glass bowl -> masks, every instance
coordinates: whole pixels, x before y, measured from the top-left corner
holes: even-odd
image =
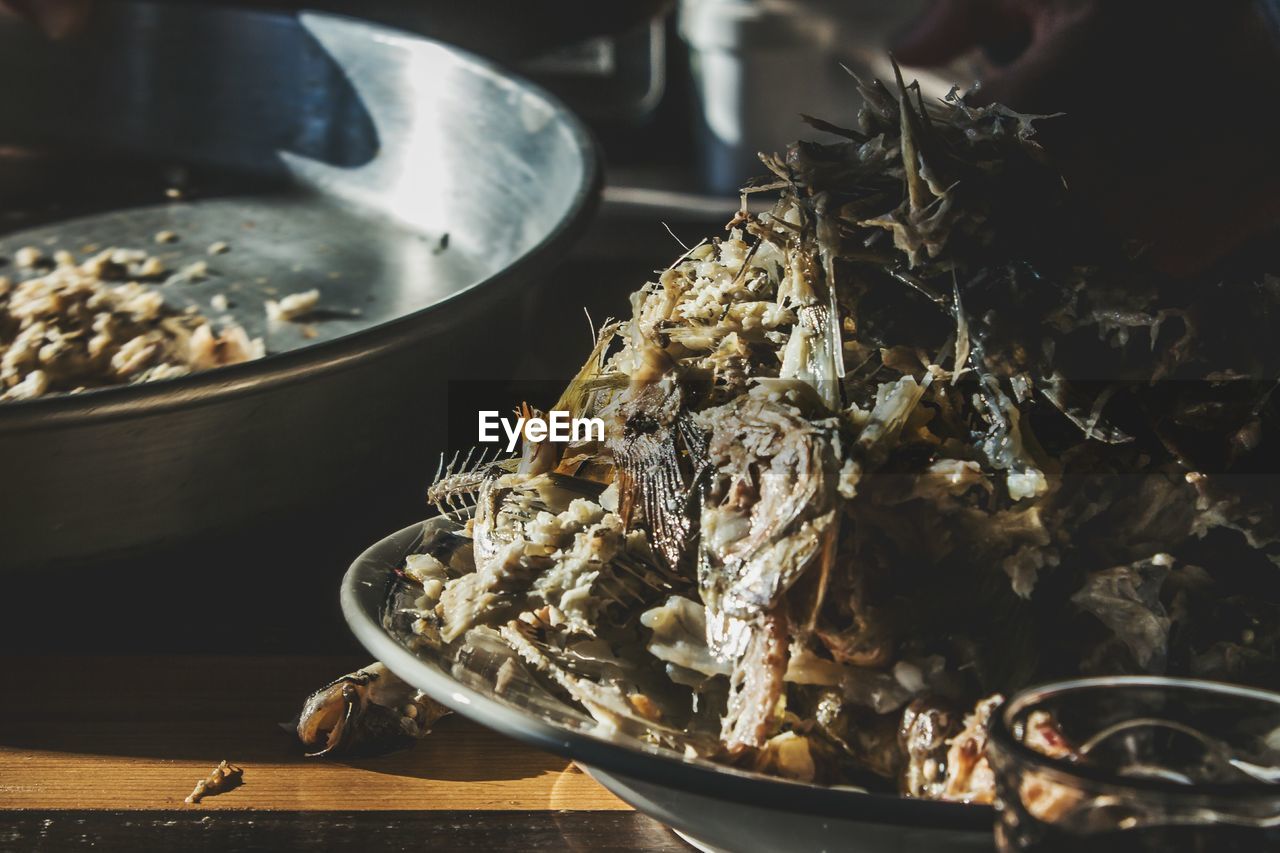
[[[1000,851],[1049,851],[1089,849],[1092,853],[1181,850],[1222,852],[1280,850],[1280,694],[1205,681],[1152,677],[1115,677],[1067,681],[1026,691],[1006,702],[992,718],[988,751],[997,785],[996,841]]]

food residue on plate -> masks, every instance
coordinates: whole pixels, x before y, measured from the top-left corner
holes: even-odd
[[[302,318],[314,311],[319,301],[320,293],[318,289],[312,289],[306,291],[291,293],[278,300],[268,300],[265,304],[265,309],[269,320],[273,322],[291,322]]]
[[[182,311],[166,303],[163,293],[138,281],[159,275],[165,265],[143,250],[107,248],[78,263],[69,252],[60,251],[52,258],[33,246],[16,251],[14,259],[18,267],[35,273],[17,282],[5,278],[0,286],[0,401],[33,398],[48,394],[182,376],[192,372],[263,357],[265,349],[262,339],[250,339],[243,327],[234,322],[215,325],[191,306]]]
[[[158,278],[167,274],[168,269],[163,260],[156,256],[149,256],[138,265],[136,270],[138,277],[151,279]]]
[[[28,269],[34,268],[47,260],[47,257],[42,250],[37,247],[31,246],[26,246],[17,250],[14,255],[14,261],[17,266]]]
[[[181,280],[192,282],[197,282],[209,278],[210,274],[210,270],[207,261],[199,260],[186,265],[179,270],[176,277]]]

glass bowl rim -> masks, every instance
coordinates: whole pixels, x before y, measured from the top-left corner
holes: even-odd
[[[1163,676],[1104,676],[1056,681],[1024,689],[1002,702],[992,715],[988,727],[988,737],[992,745],[1026,763],[1048,772],[1067,784],[1082,781],[1115,789],[1126,789],[1180,799],[1230,798],[1273,799],[1280,803],[1280,783],[1252,782],[1191,785],[1155,779],[1121,777],[1109,772],[1040,753],[1013,737],[1008,721],[1012,714],[1052,697],[1074,692],[1121,688],[1154,688],[1163,690],[1203,692],[1267,703],[1275,707],[1277,726],[1280,730],[1280,693],[1217,681]]]

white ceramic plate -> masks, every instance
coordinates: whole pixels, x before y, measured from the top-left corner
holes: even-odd
[[[443,522],[433,519],[404,529],[374,544],[357,559],[344,578],[340,596],[345,618],[359,641],[397,675],[454,711],[511,737],[580,762],[604,786],[641,811],[679,831],[707,849],[730,851],[854,851],[858,853],[991,851],[992,812],[988,807],[912,800],[895,796],[797,783],[695,759],[616,733],[604,733],[588,715],[558,699],[528,676],[511,678],[500,694],[493,689],[497,669],[511,654],[480,649],[450,657],[416,646],[401,607],[416,596],[395,572]]]

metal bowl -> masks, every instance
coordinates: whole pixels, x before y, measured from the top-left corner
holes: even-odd
[[[455,656],[440,655],[415,643],[404,610],[418,594],[406,586],[394,570],[430,536],[432,526],[446,522],[432,519],[406,528],[374,544],[348,569],[340,592],[344,616],[359,642],[400,677],[458,713],[509,736],[578,761],[595,778],[629,804],[676,829],[705,848],[737,851],[857,851],[863,853],[910,850],[949,851],[990,851],[993,814],[989,807],[915,800],[848,789],[801,784],[695,759],[602,728],[583,712],[561,701],[518,669],[505,671],[501,693],[494,688],[499,670],[511,652],[477,649]]]
[[[249,333],[267,335],[268,358],[180,379],[0,404],[0,451],[7,483],[0,501],[0,567],[75,564],[291,519],[309,519],[309,535],[324,536],[325,524],[377,506],[385,518],[418,506],[441,436],[448,383],[499,375],[518,347],[521,292],[565,252],[592,212],[599,181],[593,143],[578,121],[545,92],[455,48],[367,23],[323,14],[279,14],[197,4],[101,3],[83,37],[51,44],[27,27],[0,23],[0,68],[15,85],[0,88],[0,195],[6,207],[0,257],[28,244],[77,252],[114,245],[168,252],[174,267],[203,257],[212,269],[210,278],[162,285],[170,301],[209,309],[214,294],[228,296]],[[313,324],[269,327],[262,310],[265,299],[319,287],[324,315]],[[160,229],[178,232],[180,243],[157,247],[151,238]],[[231,252],[208,258],[204,249],[216,240],[230,242]]]

